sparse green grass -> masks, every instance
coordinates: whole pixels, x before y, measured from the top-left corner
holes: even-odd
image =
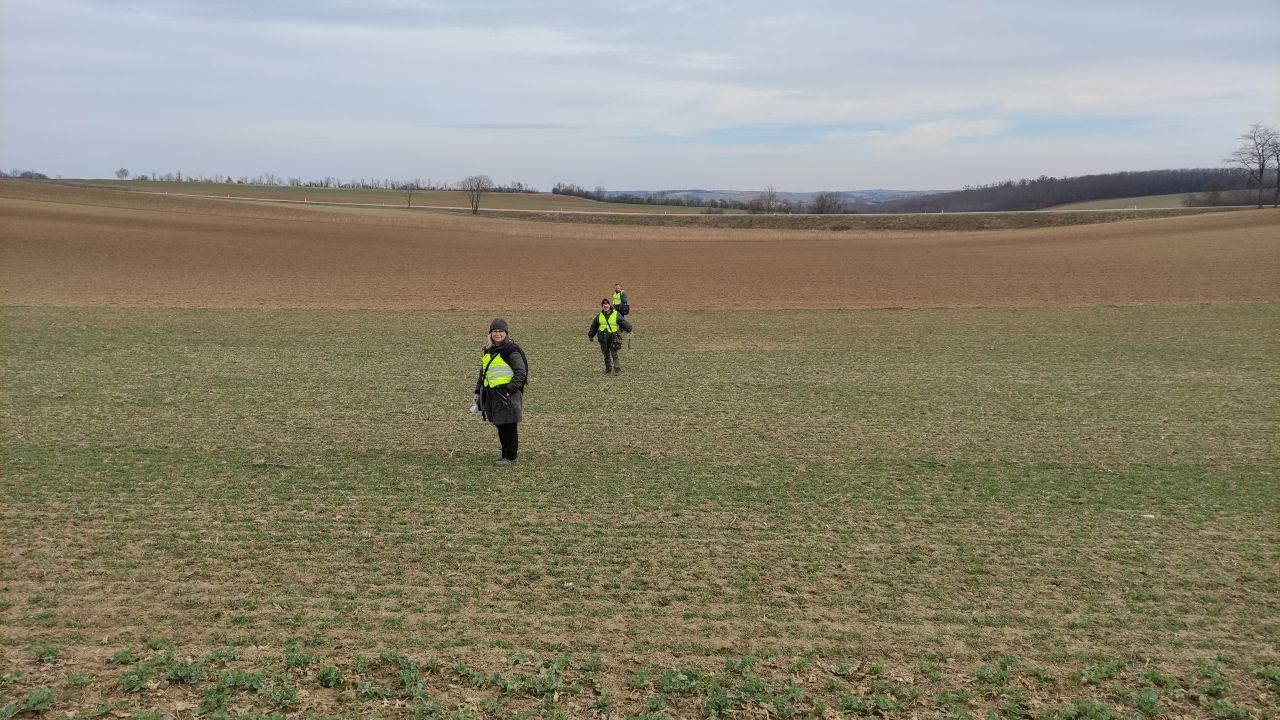
[[[1183,193],[1170,194],[1110,199],[1105,200],[1085,201],[1060,205],[1049,209],[1056,211],[1079,210],[1099,210],[1156,209],[1183,208],[1183,201],[1187,194]]]
[[[159,697],[182,696],[203,712],[354,714],[394,701],[408,715],[729,716],[748,707],[800,718],[823,707],[852,715],[931,715],[1085,717],[1274,712],[1279,554],[1275,519],[1280,307],[1223,307],[823,312],[644,312],[621,377],[598,378],[599,351],[584,341],[580,313],[506,313],[534,369],[518,467],[494,469],[495,431],[465,411],[488,315],[440,312],[3,309],[0,524],[8,554],[0,555],[0,706],[18,712],[41,687],[55,711],[104,703],[150,711]]]

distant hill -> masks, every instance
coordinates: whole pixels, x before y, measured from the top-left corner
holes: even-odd
[[[897,199],[881,203],[872,211],[897,213],[910,212],[990,212],[1040,210],[1068,204],[1104,200],[1193,193],[1217,193],[1241,189],[1247,186],[1248,178],[1244,170],[1214,168],[1210,169],[1181,169],[1129,172],[1057,178],[1043,176],[1036,179],[1011,180],[980,186],[970,186],[958,191]]]
[[[958,191],[912,191],[881,189],[836,191],[843,203],[845,212],[866,213],[998,212],[1055,209],[1131,207],[1136,204],[1163,207],[1180,207],[1185,196],[1190,204],[1221,204],[1197,199],[1197,195],[1225,200],[1234,197],[1233,192],[1247,187],[1247,176],[1243,170],[1228,168],[1207,168],[1124,172],[1059,178],[1043,176],[1035,179],[1009,180],[986,185],[968,186]],[[670,189],[606,191],[606,198],[629,197],[633,202],[714,203],[724,202],[743,206],[758,200],[763,192],[759,190]],[[785,211],[807,212],[819,192],[776,192],[776,199]],[[1157,196],[1159,200],[1139,200]]]
[[[674,189],[672,190],[629,190],[607,191],[609,197],[622,196],[657,197],[690,199],[702,201],[722,201],[748,203],[760,197],[762,190],[717,190],[695,189]],[[843,201],[851,207],[876,205],[885,202],[941,193],[946,191],[909,191],[886,189],[836,191]],[[777,200],[803,205],[811,204],[820,191],[806,192],[786,192],[778,191]]]
[[[883,189],[807,192],[775,191],[771,203],[761,200],[767,191],[699,189],[626,190],[586,189],[571,183],[557,183],[551,193],[601,201],[625,202],[641,206],[677,205],[702,207],[707,212],[735,211],[785,213],[889,213],[994,212],[1042,210],[1075,203],[1163,196],[1162,204],[1174,203],[1173,196],[1186,196],[1186,205],[1214,205],[1235,204],[1240,190],[1247,187],[1248,177],[1243,169],[1208,168],[1126,172],[1058,178],[1044,176],[1034,179],[1010,180],[951,191],[911,191]],[[837,203],[829,197],[832,192],[840,199]]]

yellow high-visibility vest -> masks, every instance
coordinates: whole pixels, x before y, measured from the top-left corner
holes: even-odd
[[[622,304],[622,292],[621,291],[613,293],[612,298],[612,305],[616,308]]]
[[[618,310],[613,310],[607,318],[602,311],[598,316],[598,332],[603,332],[618,333]]]
[[[482,358],[482,371],[484,375],[483,385],[489,389],[510,383],[514,376],[514,371],[498,353],[485,353]]]

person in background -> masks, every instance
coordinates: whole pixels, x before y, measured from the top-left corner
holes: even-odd
[[[621,288],[620,284],[615,283],[614,292],[611,299],[612,306],[617,309],[622,316],[627,316],[630,312],[630,307],[627,293]]]
[[[522,404],[523,390],[527,382],[528,366],[524,351],[510,338],[507,322],[502,318],[495,318],[489,326],[489,341],[483,351],[479,376],[475,386],[474,402],[487,420],[496,426],[501,447],[501,455],[494,463],[499,466],[508,466],[516,464],[518,451],[518,435],[517,428],[522,419]]]
[[[619,374],[622,370],[618,356],[618,352],[622,344],[620,331],[632,332],[632,326],[613,305],[609,297],[601,300],[601,309],[598,315],[592,319],[588,332],[588,339],[599,341],[605,364],[604,374]]]

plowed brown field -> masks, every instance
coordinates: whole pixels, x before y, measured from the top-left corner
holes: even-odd
[[[0,302],[10,305],[480,309],[492,306],[494,295],[504,295],[529,308],[590,307],[618,280],[642,307],[815,308],[1210,303],[1280,300],[1280,212],[1266,210],[1057,228],[952,233],[741,230],[561,225],[418,212],[275,206],[53,187],[32,191],[0,187]]]

